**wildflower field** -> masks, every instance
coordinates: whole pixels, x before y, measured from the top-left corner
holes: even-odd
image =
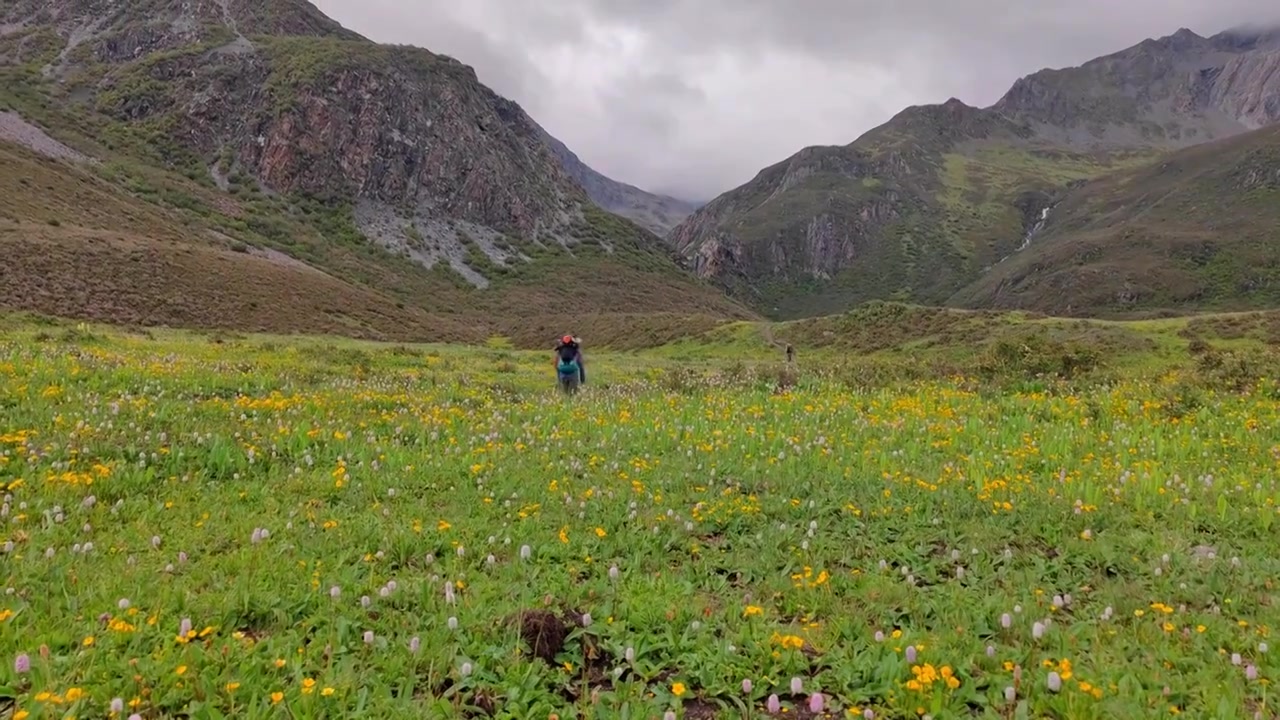
[[[956,717],[1027,718],[1277,718],[1272,682],[1280,672],[1270,633],[1280,622],[1275,604],[1279,393],[1268,383],[1244,393],[1175,392],[1175,376],[1003,389],[960,378],[858,389],[802,366],[798,384],[781,388],[757,374],[720,372],[714,363],[681,369],[643,355],[590,355],[587,390],[569,401],[553,393],[547,354],[243,338],[220,343],[191,336],[77,332],[39,338],[15,332],[0,337],[0,588],[0,718],[377,718]]]

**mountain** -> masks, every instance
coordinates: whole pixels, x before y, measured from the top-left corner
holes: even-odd
[[[519,106],[481,85],[470,66],[415,47],[379,45],[345,29],[302,0],[19,0],[0,9],[0,153],[5,175],[25,173],[44,182],[12,183],[5,240],[15,249],[27,241],[57,244],[68,262],[9,265],[3,275],[17,287],[79,288],[62,297],[36,291],[25,300],[11,288],[5,305],[110,320],[112,314],[190,325],[188,316],[161,317],[141,300],[180,294],[169,243],[184,243],[180,253],[222,257],[236,267],[265,261],[299,270],[288,282],[314,285],[294,293],[299,328],[345,327],[352,334],[426,340],[431,318],[448,317],[477,337],[521,331],[535,319],[659,312],[726,318],[751,317],[751,313],[683,270],[659,238],[632,222],[598,208],[564,167],[542,131]],[[115,265],[102,254],[117,253],[135,265],[138,292],[119,294],[72,255],[89,252],[83,238],[105,232],[110,240],[94,246],[95,264]],[[109,223],[86,206],[60,203],[49,187],[103,194],[126,215],[150,219],[136,225]],[[233,326],[247,316],[225,292],[205,316]],[[370,311],[341,319],[344,296],[366,300]],[[328,302],[306,305],[321,276]],[[262,297],[259,302],[281,302],[286,292]],[[139,303],[125,309],[117,305],[133,296]]]
[[[659,236],[665,236],[677,225],[699,208],[698,204],[663,195],[652,194],[633,186],[610,179],[585,164],[563,143],[544,131],[544,138],[570,177],[583,187],[591,200],[604,209],[632,220]]]
[[[1260,31],[1234,31],[1207,38],[1184,30],[1072,68],[1041,71],[1020,79],[993,107],[973,108],[953,98],[941,105],[911,107],[845,146],[808,148],[760,172],[752,181],[713,200],[672,231],[667,238],[701,276],[715,281],[736,297],[775,317],[797,317],[838,312],[863,301],[885,299],[931,304],[943,304],[1023,245],[1054,203],[1079,182],[1142,165],[1170,151],[1247,132],[1280,119],[1280,34]]]
[[[1276,33],[1231,31],[1207,39],[1183,28],[1170,37],[1145,41],[1125,51],[1091,61],[1077,68],[1045,70],[1018,80],[992,110],[1028,123],[1039,137],[1070,148],[1128,148],[1146,146],[1183,147],[1256,129],[1280,120],[1280,37]]]
[[[1271,308],[1280,306],[1280,145],[1280,124],[1180,150],[1146,166],[1105,176],[1072,190],[1057,204],[1024,250],[1000,263],[950,300],[953,305],[976,308],[1023,309],[1058,315],[1124,316],[1139,312]]]

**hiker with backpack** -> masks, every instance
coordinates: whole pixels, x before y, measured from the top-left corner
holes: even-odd
[[[559,384],[563,390],[570,393],[576,391],[578,387],[586,382],[585,366],[579,339],[569,335],[564,335],[557,343],[555,350],[555,359]]]

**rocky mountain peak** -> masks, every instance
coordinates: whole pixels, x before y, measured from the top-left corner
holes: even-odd
[[[1280,91],[1280,80],[1275,73],[1280,36],[1273,30],[1237,30],[1206,38],[1184,28],[1165,38],[1146,40],[1132,47],[1071,68],[1040,71],[1019,79],[993,108],[1002,114],[1035,125],[1056,142],[1077,148],[1180,147],[1237,134],[1280,119],[1280,108],[1264,99]]]
[[[1174,52],[1182,52],[1205,47],[1209,44],[1207,39],[1187,28],[1181,28],[1173,34],[1153,41],[1162,47]]]

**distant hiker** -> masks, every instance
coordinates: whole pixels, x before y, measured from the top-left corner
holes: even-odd
[[[565,335],[557,343],[555,350],[555,358],[558,379],[562,390],[569,393],[576,391],[578,387],[586,382],[585,365],[579,339],[573,336]]]
[[[788,343],[786,346],[786,359],[788,364],[794,363],[794,349],[792,345]]]

